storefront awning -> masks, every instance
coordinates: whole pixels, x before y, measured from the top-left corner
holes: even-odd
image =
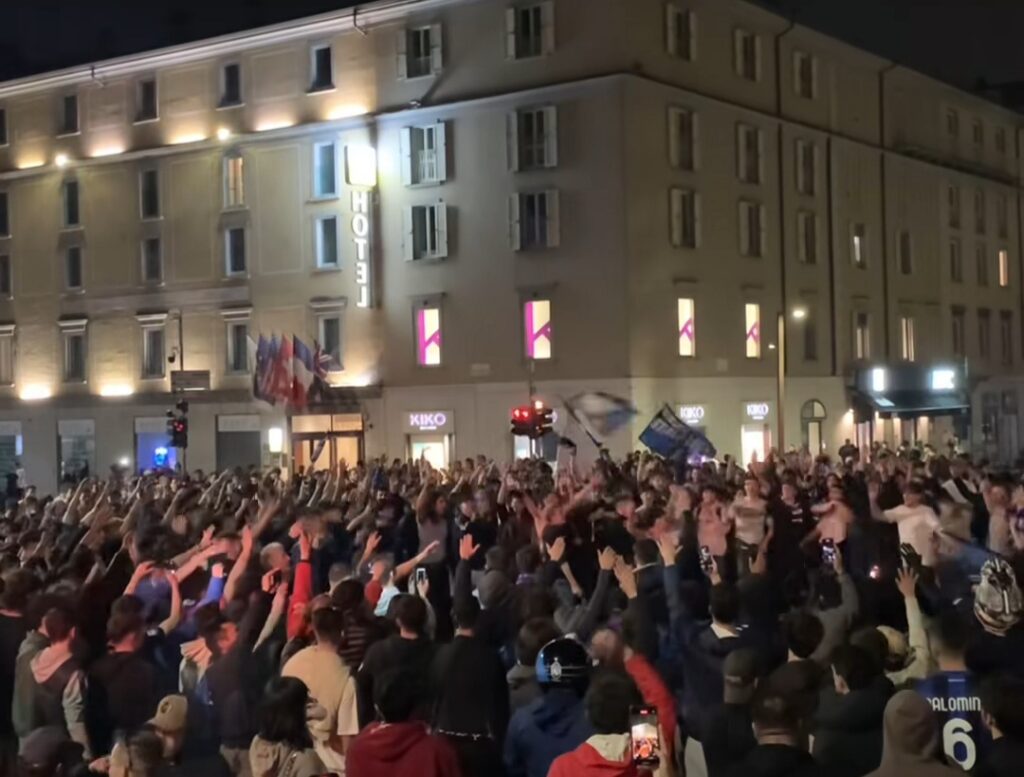
[[[872,420],[875,413],[887,418],[910,418],[955,415],[966,412],[969,408],[969,401],[967,395],[957,392],[907,391],[880,393],[853,391],[855,419],[858,423]]]

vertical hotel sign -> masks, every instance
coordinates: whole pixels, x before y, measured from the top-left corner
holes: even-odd
[[[377,184],[376,154],[375,149],[368,145],[347,145],[346,150],[346,179],[351,188],[350,192],[352,212],[351,228],[355,250],[355,279],[357,290],[357,308],[372,308],[372,275],[370,241],[371,195]]]

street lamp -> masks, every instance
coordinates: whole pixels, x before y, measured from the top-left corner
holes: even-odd
[[[775,350],[777,358],[776,389],[776,407],[778,423],[778,448],[781,454],[785,454],[785,391],[786,342],[785,311],[780,311],[777,318],[777,340],[778,346]],[[808,310],[804,307],[795,307],[789,312],[794,321],[804,321],[808,315]]]

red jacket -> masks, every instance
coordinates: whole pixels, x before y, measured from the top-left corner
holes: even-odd
[[[352,777],[461,777],[461,772],[455,751],[447,741],[430,733],[424,723],[412,722],[393,724],[382,724],[375,722],[362,731],[351,744],[346,757],[346,773]]]
[[[626,672],[631,676],[646,704],[656,707],[663,736],[662,751],[670,757],[675,740],[676,725],[675,700],[655,668],[641,654],[636,654],[625,662]]]
[[[585,742],[576,749],[557,758],[552,764],[547,777],[638,777],[641,773],[637,771],[631,760],[618,762],[604,759],[594,747]]]

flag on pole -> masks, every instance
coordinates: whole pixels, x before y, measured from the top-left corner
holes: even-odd
[[[293,375],[292,400],[296,407],[303,407],[307,404],[310,388],[314,379],[313,355],[309,348],[297,336],[293,336],[293,352],[292,365]]]
[[[293,381],[293,352],[291,339],[286,335],[282,335],[272,371],[272,384],[271,393],[274,399],[278,399],[287,404],[292,399]]]
[[[718,452],[706,436],[684,423],[666,403],[655,415],[639,437],[640,441],[655,453],[670,458],[683,453],[687,456],[699,455],[705,458],[713,458]]]
[[[582,427],[592,439],[609,437],[616,431],[628,424],[638,412],[628,400],[603,392],[588,392],[575,395],[563,402],[569,413]]]
[[[274,373],[280,344],[276,334],[267,340],[261,335],[257,350],[258,356],[258,363],[257,384],[260,398],[273,405],[276,401],[273,390]],[[262,348],[262,356],[259,355]]]

